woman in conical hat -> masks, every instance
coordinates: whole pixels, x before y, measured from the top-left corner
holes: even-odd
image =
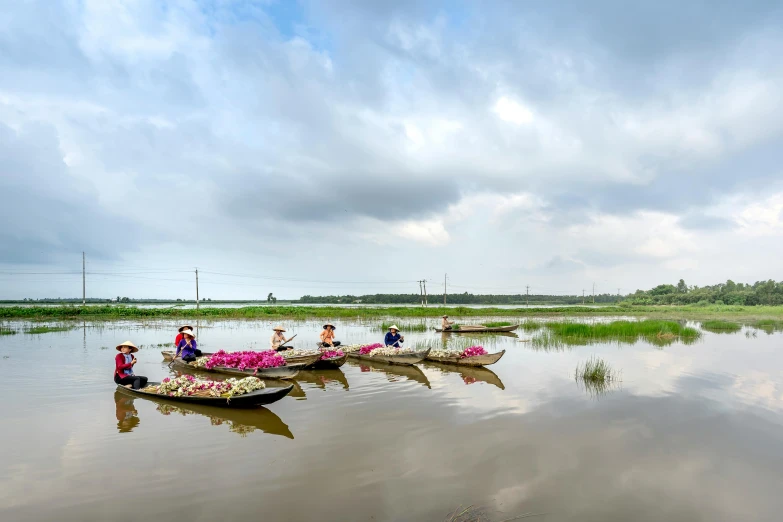
[[[273,328],[274,332],[270,340],[271,344],[271,348],[277,351],[283,351],[294,348],[289,346],[283,346],[293,338],[293,337],[286,339],[283,334],[287,331],[281,326],[277,326]]]
[[[181,356],[182,360],[186,362],[191,362],[195,361],[197,357],[202,357],[202,352],[197,347],[197,343],[195,337],[195,335],[192,330],[187,329],[182,331],[183,337],[177,347],[177,351],[175,354],[174,359]]]
[[[136,365],[137,360],[133,354],[138,352],[138,348],[130,341],[125,341],[115,348],[119,352],[115,358],[114,383],[138,390],[146,386],[148,380],[147,377],[136,375],[132,368]]]
[[[322,348],[326,348],[339,346],[341,344],[340,341],[334,341],[336,327],[332,323],[328,322],[323,326],[323,330],[320,335],[321,345]]]
[[[178,346],[180,342],[183,338],[183,336],[182,332],[185,330],[193,330],[193,327],[190,325],[183,325],[178,328],[178,334],[175,338],[174,347]]]
[[[386,333],[384,343],[387,346],[391,346],[399,349],[404,341],[404,337],[399,334],[399,329],[396,324],[389,327],[389,332]]]

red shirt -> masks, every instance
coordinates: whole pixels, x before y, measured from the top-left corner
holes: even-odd
[[[125,361],[124,354],[118,353],[115,359],[115,369],[114,376],[119,376],[121,379],[124,375],[120,372],[127,369],[131,369],[132,371],[133,364],[130,363],[126,364]]]
[[[176,337],[175,340],[175,344],[174,342],[175,347],[178,347],[180,342],[184,337],[183,333],[179,333]]]

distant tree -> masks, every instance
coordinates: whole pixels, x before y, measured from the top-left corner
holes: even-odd
[[[267,302],[273,302],[275,299],[272,292],[270,292],[267,297]]]
[[[680,279],[677,285],[677,292],[680,293],[687,293],[688,289],[683,279]]]

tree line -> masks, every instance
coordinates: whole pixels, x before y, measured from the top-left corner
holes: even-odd
[[[466,292],[458,294],[447,294],[446,305],[493,305],[558,304],[590,304],[594,301],[592,295],[580,296],[508,294],[474,294]],[[298,302],[305,304],[420,304],[422,299],[420,294],[410,293],[412,294],[387,294],[315,296],[307,295],[301,297]],[[623,299],[615,294],[597,294],[594,298],[595,304],[616,303]],[[443,304],[443,294],[429,294],[427,300],[430,305]]]
[[[676,285],[668,284],[659,285],[652,289],[646,291],[638,290],[627,298],[631,304],[640,305],[662,305],[673,304],[682,305],[693,304],[700,305],[715,304],[738,305],[783,305],[783,282],[777,282],[773,280],[761,281],[751,284],[736,283],[731,280],[724,283],[709,286],[688,286],[682,278]]]

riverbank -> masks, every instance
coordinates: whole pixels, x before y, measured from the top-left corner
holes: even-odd
[[[700,306],[634,306],[566,307],[472,308],[459,306],[455,307],[345,307],[274,306],[255,306],[235,308],[206,307],[199,310],[175,308],[142,308],[131,306],[88,306],[0,307],[0,319],[55,320],[86,319],[95,320],[106,319],[163,318],[180,319],[198,318],[213,319],[304,319],[314,318],[335,319],[340,318],[439,317],[445,314],[454,317],[547,317],[624,316],[657,318],[702,320],[720,318],[731,318],[735,320],[783,319],[783,306],[730,306],[722,305]]]

